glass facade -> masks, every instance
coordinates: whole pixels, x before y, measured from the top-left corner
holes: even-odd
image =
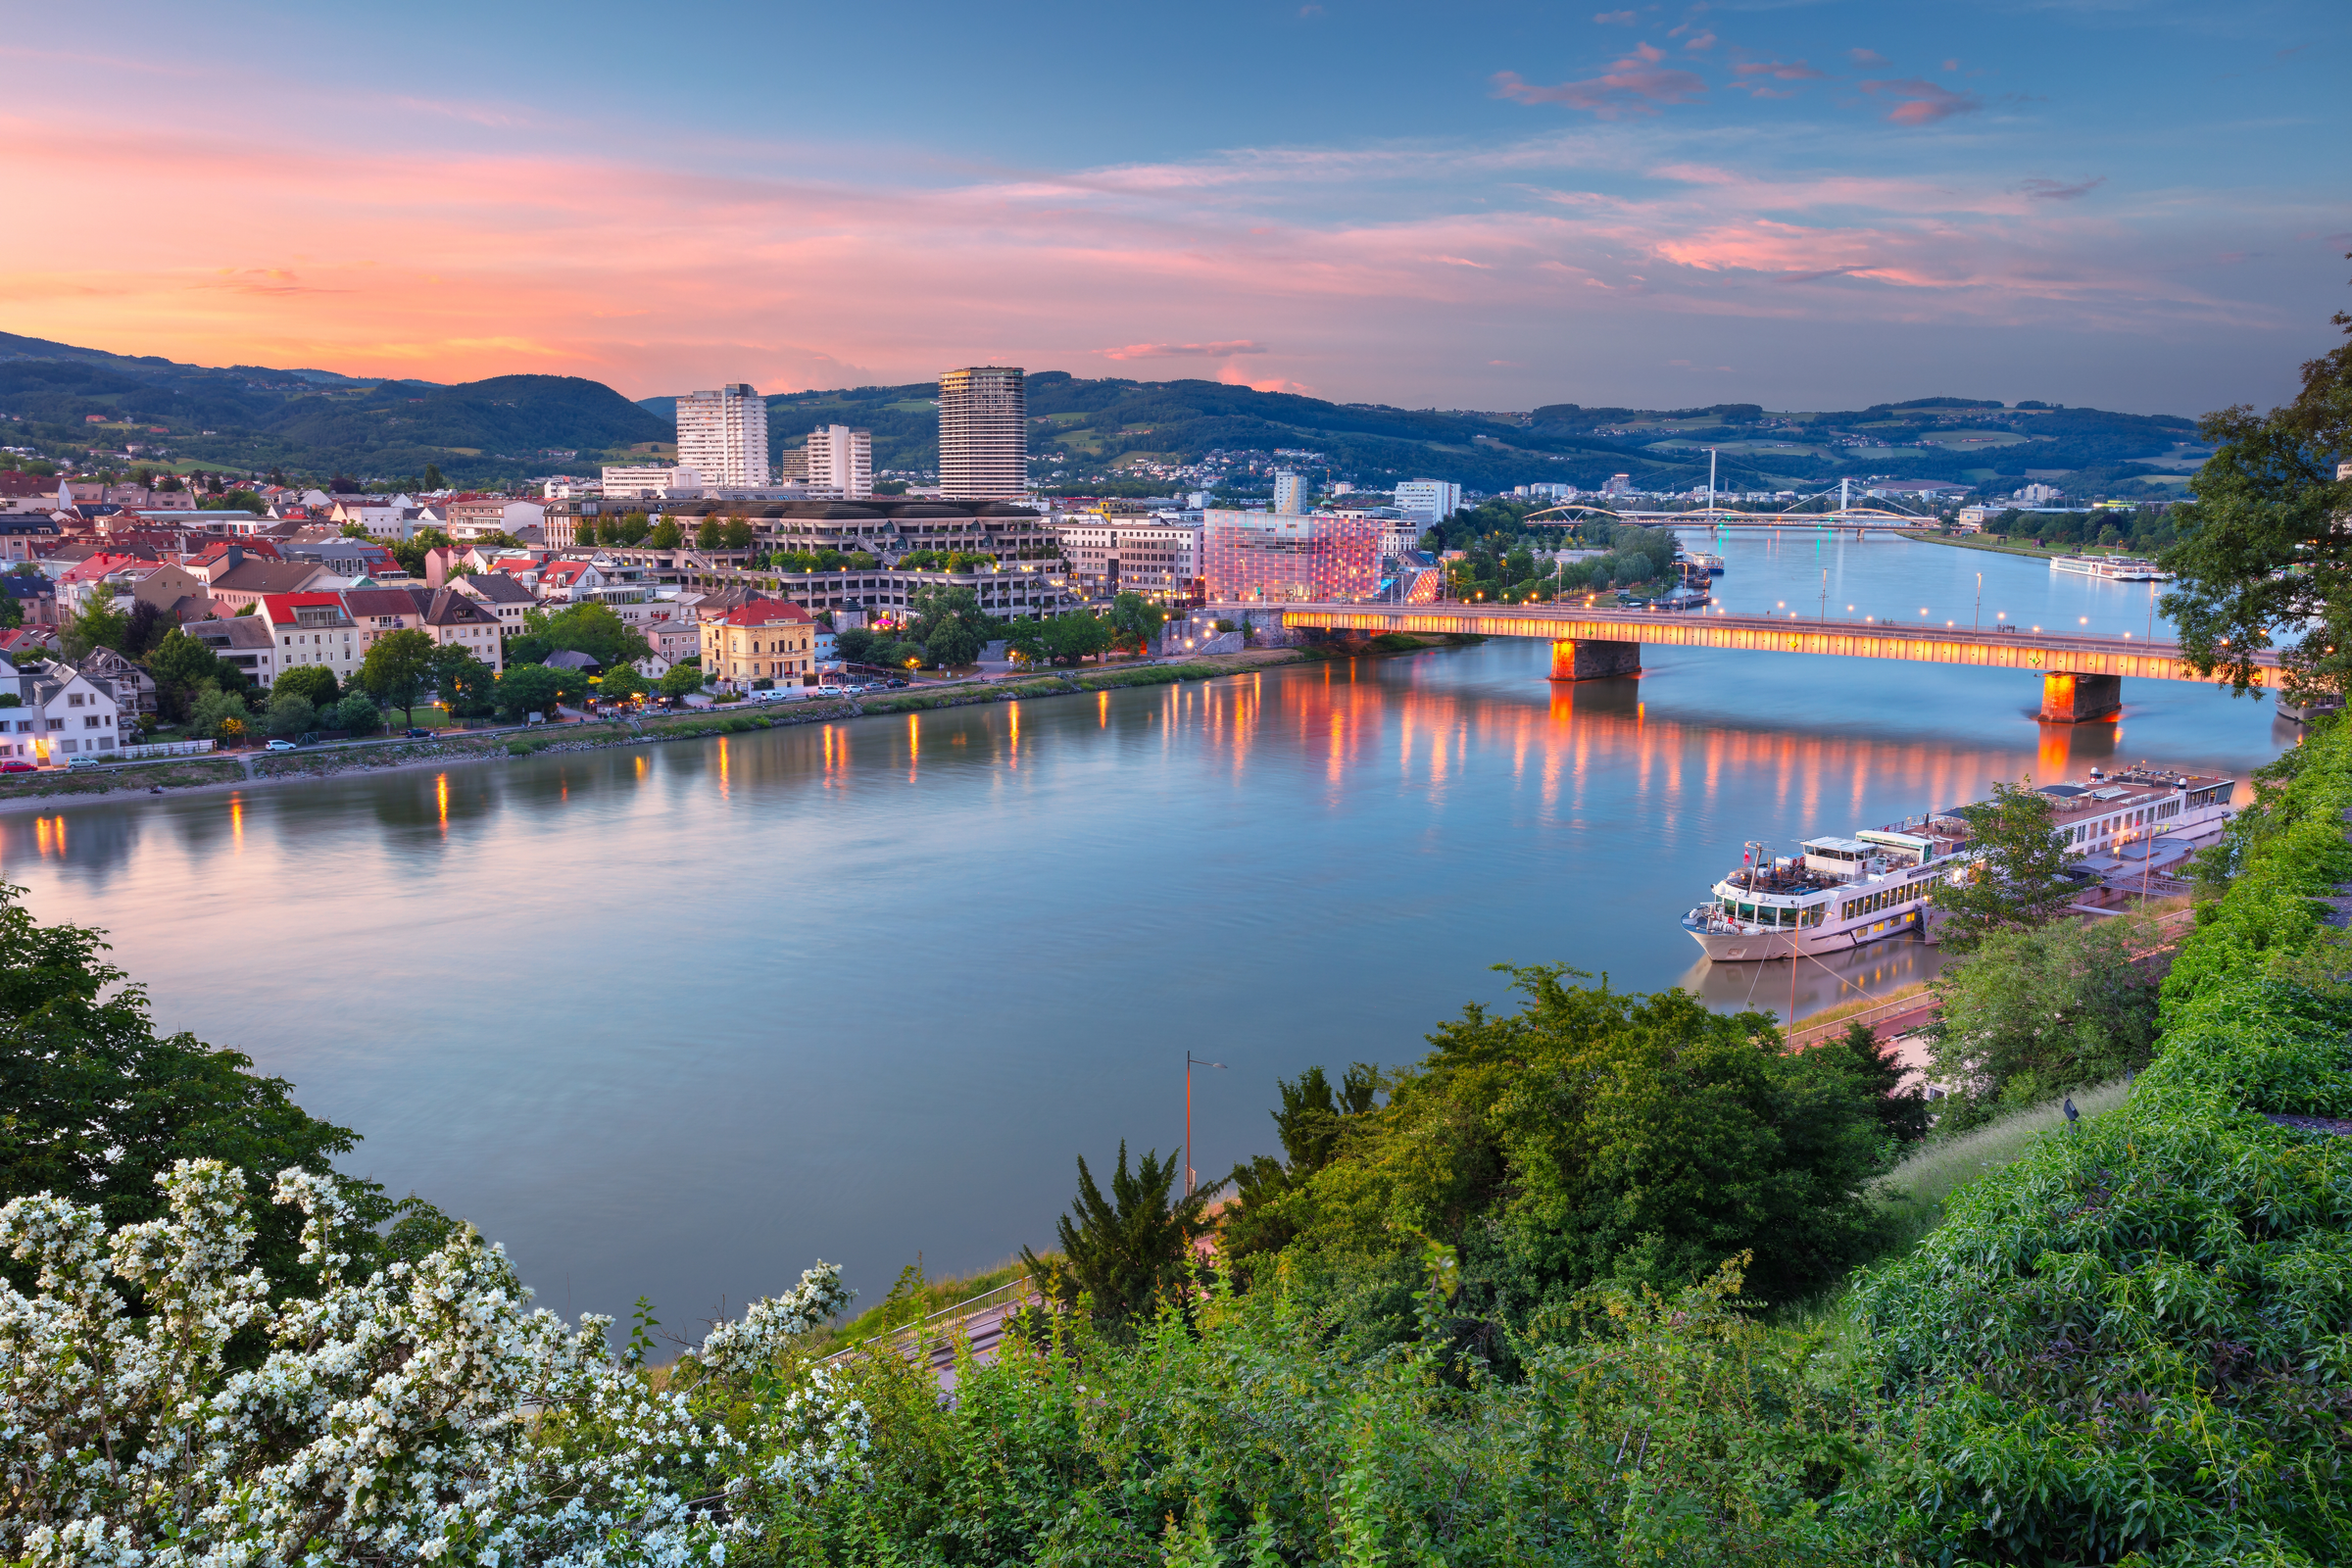
[[[1202,546],[1205,592],[1209,602],[1358,602],[1379,598],[1382,525],[1373,519],[1318,514],[1293,514],[1211,510],[1205,513]]]

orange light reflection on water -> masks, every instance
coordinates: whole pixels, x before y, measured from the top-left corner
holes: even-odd
[[[436,775],[435,788],[439,832],[445,839],[448,832],[448,816],[449,787],[448,776],[445,772]]]

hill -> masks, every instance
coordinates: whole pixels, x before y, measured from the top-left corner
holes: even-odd
[[[671,439],[670,425],[599,382],[568,376],[514,375],[456,385],[393,378],[370,380],[320,370],[188,366],[154,357],[128,357],[0,333],[0,410],[8,444],[85,463],[93,452],[148,466],[324,477],[336,474],[412,480],[432,464],[455,482],[478,484],[593,464],[635,445]]]
[[[2186,472],[2204,456],[2190,418],[1940,397],[1844,412],[1773,412],[1751,404],[1662,411],[1552,405],[1522,413],[1421,410],[1329,401],[1198,380],[1146,382],[1043,371],[1029,378],[1032,447],[1040,478],[1078,488],[1126,477],[1145,489],[1209,484],[1219,472],[1248,490],[1251,459],[1261,471],[1277,462],[1375,490],[1401,478],[1434,475],[1489,491],[1544,480],[1592,487],[1623,471],[1644,488],[1679,488],[1705,481],[1708,446],[1718,451],[1718,481],[1725,489],[1799,489],[1875,476],[1992,483],[2062,474],[2118,493],[2164,490],[2163,474]],[[841,422],[872,429],[876,470],[926,471],[937,465],[934,387],[915,383],[769,397],[771,441],[796,447],[814,423]]]
[[[1924,478],[2012,488],[2030,478],[2053,477],[2075,492],[2165,494],[2204,457],[2190,419],[1945,397],[1828,412],[1770,411],[1749,403],[1665,411],[1555,404],[1508,414],[1348,404],[1200,380],[1086,379],[1048,369],[1029,377],[1035,476],[1057,488],[1147,494],[1204,488],[1263,493],[1277,465],[1378,491],[1403,477],[1443,477],[1487,492],[1544,480],[1594,487],[1621,471],[1644,488],[1685,488],[1704,481],[1711,447],[1725,490],[1819,489],[1846,477]],[[630,401],[601,383],[577,377],[516,374],[458,385],[250,366],[205,368],[0,333],[0,431],[9,446],[104,465],[416,482],[430,464],[455,483],[488,485],[645,457],[674,437],[674,396]],[[814,424],[839,422],[872,430],[876,470],[918,475],[937,470],[936,386],[924,382],[770,395],[771,451],[799,446]]]

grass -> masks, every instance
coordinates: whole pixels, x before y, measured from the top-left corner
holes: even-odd
[[[996,1266],[970,1274],[938,1280],[902,1281],[883,1300],[846,1322],[818,1332],[810,1348],[816,1354],[830,1354],[877,1340],[931,1315],[1027,1277],[1027,1266],[1017,1258],[1009,1258]]]
[[[57,770],[29,773],[0,774],[0,799],[101,795],[121,791],[145,791],[157,785],[172,788],[230,781],[244,777],[243,764],[232,759],[199,756],[125,766],[79,771]]]
[[[2066,1125],[2060,1102],[2052,1101],[2018,1110],[1974,1130],[1948,1139],[1930,1139],[1874,1187],[1874,1196],[1895,1222],[1899,1239],[1895,1250],[1907,1250],[1941,1222],[1950,1197],[1997,1168],[2018,1160],[2041,1140],[2064,1133]],[[2129,1097],[2129,1086],[2120,1082],[2079,1089],[2071,1097],[2085,1121],[2122,1105]]]
[[[1794,1028],[1807,1030],[1847,1017],[1888,1003],[1924,994],[1930,989],[1927,983],[1919,982],[1880,994],[1866,995],[1797,1019]]]

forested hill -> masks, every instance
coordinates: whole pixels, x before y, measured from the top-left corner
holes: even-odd
[[[87,464],[93,450],[148,466],[323,478],[337,474],[415,481],[430,464],[461,484],[513,479],[626,455],[639,444],[671,442],[671,426],[599,382],[570,376],[510,375],[453,386],[415,380],[354,378],[328,371],[245,366],[210,368],[114,355],[34,338],[0,333],[0,443]]]
[[[1676,411],[1552,405],[1512,413],[1423,410],[1328,401],[1201,381],[1087,380],[1046,370],[1029,377],[1032,445],[1040,475],[1073,485],[1115,474],[1152,482],[1222,452],[1278,455],[1299,468],[1376,488],[1400,477],[1443,477],[1487,491],[1544,479],[1592,486],[1625,471],[1645,487],[1677,487],[1704,480],[1709,446],[1719,451],[1719,483],[1730,489],[1805,487],[1854,475],[1942,479],[1980,484],[2067,475],[2075,488],[2164,491],[2166,474],[2184,475],[2204,457],[2191,418],[1943,397],[1844,411],[1780,412],[1740,403]],[[876,469],[926,470],[937,466],[935,387],[916,383],[769,397],[771,439],[792,447],[816,423],[840,422],[873,430]],[[643,406],[666,416],[671,399],[650,399]]]
[[[1439,411],[1327,401],[1199,380],[1083,379],[1050,369],[1029,377],[1036,476],[1064,488],[1212,489],[1219,474],[1245,489],[1276,463],[1376,491],[1402,477],[1440,477],[1485,491],[1544,480],[1594,486],[1623,471],[1644,488],[1681,488],[1705,479],[1708,447],[1719,452],[1719,482],[1729,490],[1817,488],[1845,476],[1934,478],[2011,488],[2029,478],[2055,478],[2073,492],[2166,493],[2204,457],[2190,419],[1943,397],[1838,412],[1781,412],[1743,403],[1660,411],[1556,404],[1516,412]],[[674,397],[630,401],[596,380],[516,374],[458,385],[250,366],[204,368],[0,333],[0,444],[103,465],[417,482],[430,465],[455,483],[482,485],[663,456],[674,437]],[[769,396],[771,448],[798,447],[814,424],[840,422],[873,431],[876,469],[920,473],[937,468],[935,384],[916,383]]]

